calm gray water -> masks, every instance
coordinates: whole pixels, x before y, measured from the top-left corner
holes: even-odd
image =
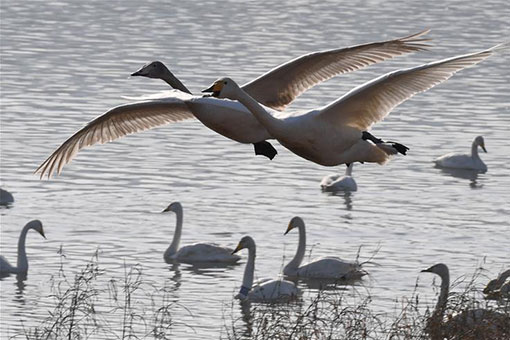
[[[397,37],[431,27],[435,46],[432,51],[408,56],[333,79],[305,93],[289,109],[313,108],[329,103],[354,86],[389,71],[490,47],[510,37],[510,7],[505,0],[476,2],[454,1],[432,6],[425,2],[389,1],[283,1],[273,5],[257,2],[216,1],[196,2],[73,1],[1,1],[1,187],[15,194],[14,206],[1,210],[1,254],[15,264],[17,239],[23,224],[36,217],[44,223],[47,241],[31,231],[27,239],[30,267],[28,279],[21,285],[12,277],[1,280],[1,339],[18,334],[22,327],[36,326],[52,307],[48,282],[60,267],[59,247],[65,252],[64,266],[69,273],[78,272],[99,248],[99,264],[106,271],[100,280],[123,280],[126,267],[141,263],[145,280],[157,288],[170,287],[170,297],[183,308],[175,308],[173,334],[181,338],[206,339],[219,337],[234,294],[239,287],[244,267],[199,269],[186,265],[169,266],[161,257],[172,237],[175,216],[158,213],[172,201],[183,202],[185,221],[182,244],[209,240],[234,247],[242,235],[249,234],[258,242],[257,272],[277,277],[285,257],[293,256],[298,233],[282,236],[289,220],[297,214],[305,219],[314,256],[333,255],[354,259],[361,245],[361,260],[366,260],[380,247],[373,260],[379,265],[367,267],[371,275],[360,283],[371,290],[374,310],[391,312],[397,298],[411,295],[419,276],[418,294],[433,304],[432,275],[417,275],[420,270],[440,261],[449,264],[453,278],[470,274],[481,265],[491,277],[510,265],[508,247],[510,207],[510,111],[508,51],[462,72],[443,84],[402,104],[372,130],[379,137],[401,141],[412,148],[407,157],[398,157],[384,167],[368,164],[353,168],[359,191],[346,196],[322,194],[318,185],[323,176],[345,168],[326,168],[304,161],[275,143],[280,155],[272,161],[253,156],[251,145],[239,145],[212,132],[194,120],[126,137],[116,142],[83,150],[58,178],[42,182],[32,172],[62,142],[85,123],[112,106],[127,102],[120,97],[166,90],[164,82],[127,77],[147,61],[161,59],[195,93],[225,74],[243,83],[285,61],[308,52]],[[449,151],[469,151],[473,137],[484,134],[488,153],[482,155],[490,170],[473,179],[454,176],[433,167],[430,160]],[[239,313],[237,302],[233,314]]]

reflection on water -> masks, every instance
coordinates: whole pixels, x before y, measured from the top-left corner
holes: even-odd
[[[436,168],[440,169],[442,174],[446,176],[450,176],[461,179],[465,180],[469,180],[469,186],[473,189],[479,189],[483,187],[483,184],[477,182],[478,177],[482,172],[476,170],[464,169],[445,168],[441,168],[436,166]]]
[[[0,3],[1,16],[1,179],[2,186],[15,193],[16,204],[1,210],[1,253],[14,260],[20,227],[34,217],[44,222],[47,240],[26,239],[30,268],[25,282],[11,276],[1,280],[1,339],[22,331],[21,321],[30,328],[48,315],[51,276],[59,275],[60,259],[66,263],[70,278],[84,267],[99,247],[104,280],[123,280],[126,267],[143,267],[143,278],[156,288],[169,284],[169,298],[185,307],[172,312],[174,338],[188,338],[192,326],[194,339],[218,338],[224,323],[221,306],[233,303],[234,316],[246,321],[246,334],[251,333],[250,309],[231,301],[243,275],[244,265],[222,268],[163,263],[161,255],[170,242],[174,224],[158,212],[166,202],[180,200],[186,208],[186,227],[182,242],[188,244],[205,240],[233,247],[243,235],[251,235],[257,242],[257,273],[276,278],[282,270],[284,257],[295,240],[283,237],[283,229],[293,215],[307,220],[309,238],[321,244],[313,249],[313,257],[337,255],[354,259],[360,246],[381,247],[373,260],[380,265],[369,270],[371,279],[362,279],[374,298],[371,307],[382,314],[393,309],[395,297],[411,295],[419,270],[441,261],[449,264],[453,278],[472,271],[484,255],[488,272],[497,273],[508,264],[509,205],[510,166],[505,158],[510,151],[507,56],[495,56],[477,66],[459,73],[447,82],[398,106],[383,122],[373,125],[374,135],[401,141],[412,148],[406,157],[397,157],[385,166],[357,164],[356,173],[364,180],[357,192],[320,193],[317,189],[325,169],[297,157],[275,142],[278,155],[273,161],[253,156],[252,146],[233,143],[192,120],[129,136],[118,141],[84,150],[65,168],[62,177],[42,182],[32,172],[54,149],[81,126],[109,108],[127,102],[122,96],[152,93],[168,89],[164,82],[129,78],[130,73],[149,60],[161,59],[195,94],[220,76],[230,76],[243,84],[283,62],[305,53],[402,36],[430,27],[434,46],[429,52],[418,53],[335,78],[305,93],[289,109],[317,108],[336,99],[354,87],[390,71],[493,46],[508,37],[509,8],[505,0],[471,3],[455,0],[440,8],[425,2],[342,2],[327,0],[315,3],[284,1],[272,6],[262,2],[135,2],[29,1]],[[486,174],[452,174],[432,168],[431,160],[444,151],[464,148],[463,141],[483,133],[494,147],[484,158],[490,169]],[[204,34],[204,28],[222,24],[221,34]],[[427,286],[418,292],[433,303],[433,294]],[[301,303],[305,304],[310,287],[300,281],[305,294]],[[66,250],[65,259],[57,251],[62,244]],[[326,171],[344,173],[344,166]]]

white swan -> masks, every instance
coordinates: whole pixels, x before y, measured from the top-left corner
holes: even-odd
[[[9,192],[5,190],[0,188],[0,205],[7,205],[13,203],[14,201],[13,195]]]
[[[472,143],[471,150],[471,155],[466,154],[462,154],[450,153],[437,158],[438,159],[433,160],[437,167],[460,169],[479,170],[477,171],[486,172],[487,170],[487,166],[481,159],[478,153],[478,147],[481,147],[484,152],[488,152],[485,147],[484,138],[481,136],[476,136]]]
[[[284,300],[288,300],[298,295],[299,291],[294,283],[286,280],[280,279],[279,280],[265,279],[259,280],[254,285],[254,277],[256,250],[255,241],[249,236],[244,236],[240,241],[233,253],[235,253],[243,249],[248,249],[248,261],[247,261],[243,277],[243,282],[239,293],[235,297],[243,300],[256,301],[262,301],[271,302]]]
[[[46,238],[43,229],[42,223],[38,220],[33,220],[26,224],[23,228],[19,237],[18,244],[18,249],[17,266],[13,267],[3,256],[0,256],[0,275],[17,274],[26,274],[28,270],[28,261],[25,248],[25,244],[26,236],[29,230],[33,229],[39,233],[42,237]]]
[[[190,263],[206,262],[209,263],[235,263],[240,260],[240,257],[232,254],[232,249],[211,243],[196,243],[179,248],[182,230],[183,220],[183,210],[182,205],[178,202],[174,202],[162,211],[164,212],[173,211],[176,215],[176,225],[173,239],[170,245],[164,253],[164,259],[167,263],[171,263],[175,261]]]
[[[273,137],[285,147],[303,158],[324,166],[331,166],[356,162],[374,162],[382,164],[388,161],[390,155],[398,153],[405,154],[408,148],[398,143],[384,142],[365,131],[374,123],[384,118],[396,106],[415,95],[449,79],[456,72],[480,62],[500,50],[509,47],[503,43],[488,50],[438,61],[412,68],[404,69],[389,73],[366,83],[352,90],[337,100],[324,107],[306,112],[302,114],[280,118],[272,114],[229,78],[221,78],[203,92],[212,92],[213,96],[238,100],[248,108]]]
[[[298,227],[299,233],[299,244],[294,258],[285,266],[283,271],[285,275],[298,277],[324,279],[355,279],[360,278],[367,273],[362,270],[360,265],[355,262],[348,262],[336,257],[326,257],[318,259],[303,265],[301,265],[304,258],[306,247],[306,234],[304,221],[299,217],[293,217],[290,222],[287,229],[285,235],[293,229]]]
[[[272,158],[276,155],[276,151],[266,139],[273,138],[267,131],[244,106],[234,102],[227,102],[213,98],[205,98],[191,95],[185,86],[163,66],[162,71],[156,70],[155,77],[163,79],[175,88],[181,89],[162,96],[156,95],[141,101],[115,107],[93,120],[70,137],[45,160],[36,170],[42,177],[46,174],[50,177],[55,169],[60,174],[64,165],[70,162],[80,149],[99,143],[106,143],[130,134],[191,118],[196,118],[209,128],[220,134],[237,142],[254,144],[256,153]],[[298,96],[311,87],[336,75],[352,71],[401,55],[425,49],[425,39],[420,38],[429,31],[424,31],[410,36],[398,39],[361,45],[345,48],[312,53],[294,59],[275,68],[243,86],[244,90],[265,105],[280,111]],[[148,69],[156,68],[157,62],[143,68],[135,74],[151,77]]]
[[[327,192],[346,191],[357,191],[357,184],[353,177],[352,178],[352,173],[353,163],[347,166],[344,176],[336,174],[325,176],[322,180],[320,184],[322,190]]]
[[[427,323],[427,331],[433,340],[437,339],[452,338],[462,338],[462,335],[482,333],[490,338],[490,332],[494,332],[499,335],[500,330],[505,328],[500,328],[509,322],[508,316],[498,312],[479,308],[479,309],[466,310],[458,314],[451,316],[445,321],[444,316],[447,305],[447,301],[449,292],[449,282],[450,278],[448,268],[445,264],[439,263],[427,269],[420,271],[433,273],[439,275],[441,279],[441,283],[440,294],[433,314],[429,319]]]

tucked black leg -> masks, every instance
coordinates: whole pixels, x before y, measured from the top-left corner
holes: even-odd
[[[277,152],[277,151],[269,142],[265,141],[260,141],[262,142],[253,143],[254,147],[255,154],[258,155],[263,155],[265,156],[271,160],[276,156]]]
[[[363,130],[362,135],[362,139],[365,140],[369,140],[376,144],[385,143],[385,142],[381,139],[377,138],[368,132]],[[386,143],[391,143],[392,147],[400,153],[406,156],[406,152],[410,149],[409,148],[402,144],[394,142],[388,141]]]
[[[383,140],[377,138],[368,132],[367,131],[363,131],[362,134],[362,139],[365,140],[369,140],[375,143],[376,144],[383,143]]]
[[[388,143],[392,143],[392,147],[394,148],[400,153],[404,155],[406,155],[406,152],[410,149],[404,145],[399,143],[393,142],[388,141]]]
[[[351,163],[345,163],[346,166],[349,167]]]

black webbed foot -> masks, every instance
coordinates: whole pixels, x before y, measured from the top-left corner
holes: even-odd
[[[254,147],[255,154],[258,155],[263,155],[265,156],[271,160],[276,156],[277,152],[277,151],[269,142],[265,141],[260,141],[262,142],[253,143]]]
[[[394,148],[400,153],[404,155],[406,155],[406,153],[409,149],[409,148],[402,144],[394,142],[389,142],[387,143],[392,143],[392,147]]]

